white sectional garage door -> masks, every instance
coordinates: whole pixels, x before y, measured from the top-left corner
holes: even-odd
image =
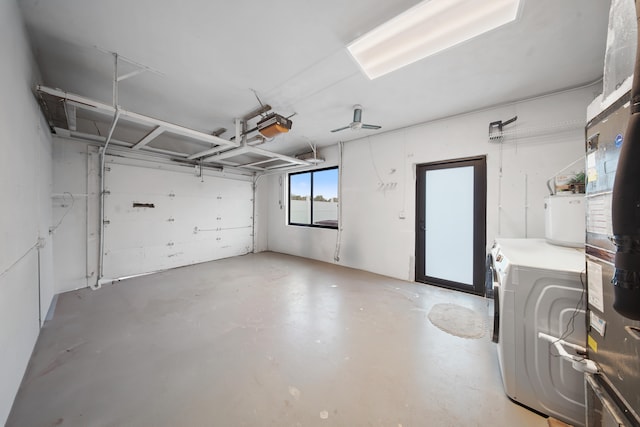
[[[103,277],[113,279],[244,254],[253,251],[253,194],[251,182],[206,175],[203,180],[194,173],[186,173],[121,164],[110,163],[105,174],[105,220]]]

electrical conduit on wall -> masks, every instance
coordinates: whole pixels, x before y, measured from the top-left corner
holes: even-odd
[[[339,157],[338,160],[338,228],[336,236],[336,243],[334,255],[334,261],[339,263],[340,259],[340,254],[343,225],[342,211],[343,201],[343,197],[342,193],[343,183],[342,175],[343,167],[343,143],[341,140],[338,144]]]

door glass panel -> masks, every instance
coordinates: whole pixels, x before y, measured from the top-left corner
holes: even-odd
[[[425,227],[424,274],[427,276],[473,286],[474,236],[474,166],[467,166],[444,169],[427,170],[425,180]]]

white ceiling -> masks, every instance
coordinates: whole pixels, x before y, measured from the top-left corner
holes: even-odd
[[[74,0],[18,0],[45,84],[107,103],[112,103],[113,51],[153,70],[120,82],[119,103],[125,109],[209,133],[221,127],[229,129],[221,138],[233,137],[233,121],[258,107],[253,90],[277,112],[285,116],[295,113],[292,130],[261,146],[266,149],[292,155],[308,149],[308,141],[323,146],[476,109],[578,86],[598,79],[602,75],[609,5],[609,0],[522,0],[519,20],[465,43],[373,81],[367,80],[344,47],[360,35],[417,3],[417,0],[273,0],[120,0],[98,1]],[[352,121],[352,105],[363,104],[363,122],[382,125],[381,131],[359,131],[329,132]],[[120,75],[132,70],[131,66],[121,65]]]

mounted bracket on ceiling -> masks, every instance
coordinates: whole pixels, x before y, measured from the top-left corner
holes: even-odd
[[[118,86],[119,82],[129,79],[145,72],[150,72],[160,76],[164,76],[164,73],[161,72],[123,56],[117,52],[113,52],[96,47],[99,51],[113,56],[114,62],[112,89],[113,91],[113,106],[117,108],[119,92]],[[134,69],[121,75],[120,70],[122,63],[130,65]]]
[[[312,151],[299,154],[294,157],[300,160],[304,160],[312,164],[316,165],[325,162],[325,158],[318,156],[317,145],[312,143],[308,139],[307,142]]]
[[[212,132],[211,135],[216,137],[220,137],[221,135],[227,131],[227,129],[223,127],[220,127]]]
[[[251,111],[240,118],[236,119],[236,125],[241,127],[236,127],[236,136],[231,137],[230,140],[233,141],[237,138],[238,140],[243,139],[245,143],[247,142],[245,136],[252,132],[259,130],[257,126],[251,129],[247,129],[247,125],[248,121],[256,117],[261,116],[272,109],[272,108],[269,104],[262,104],[256,93],[256,96],[261,106]]]
[[[318,156],[316,152],[315,151],[311,151],[309,152],[308,152],[296,155],[295,158],[300,159],[298,160],[303,160],[315,165],[317,164],[324,163],[326,158]]]
[[[489,125],[489,140],[501,140],[503,136],[503,130],[504,126],[508,125],[516,121],[518,117],[514,115],[514,117],[503,122],[502,120],[491,122]]]

